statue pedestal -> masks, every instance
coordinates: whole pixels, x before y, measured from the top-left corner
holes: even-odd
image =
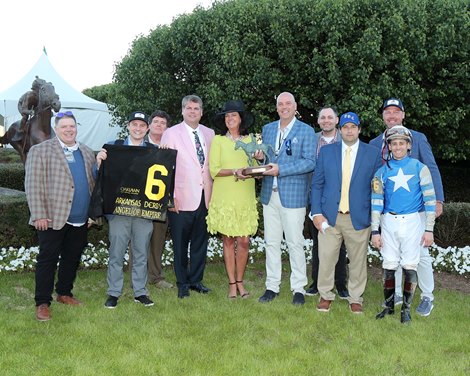
[[[273,167],[269,165],[262,165],[264,166],[260,166],[248,167],[242,170],[243,175],[248,176],[263,176],[263,173],[269,170]]]

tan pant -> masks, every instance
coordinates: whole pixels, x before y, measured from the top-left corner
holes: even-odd
[[[357,303],[362,304],[363,300],[362,296],[365,290],[367,279],[367,253],[370,236],[370,227],[358,231],[354,229],[349,214],[338,214],[335,226],[327,228],[325,233],[319,232],[318,236],[319,248],[319,264],[318,287],[319,292],[322,298],[328,300],[334,300],[335,296],[333,291],[335,267],[338,260],[341,244],[344,238],[344,240],[349,260],[349,280],[348,278],[349,303]]]
[[[168,226],[168,220],[164,222],[153,221],[153,233],[150,242],[150,248],[148,258],[148,282],[153,284],[165,279],[162,273],[162,258],[163,250],[165,245],[166,237]]]

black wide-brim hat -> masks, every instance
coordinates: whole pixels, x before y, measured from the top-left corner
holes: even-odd
[[[241,120],[240,128],[247,129],[253,125],[254,121],[254,116],[250,112],[245,110],[245,106],[242,100],[228,100],[223,106],[221,112],[217,113],[214,118],[214,123],[218,128],[222,130],[226,129],[225,122],[225,114],[232,112],[237,112],[240,114]]]

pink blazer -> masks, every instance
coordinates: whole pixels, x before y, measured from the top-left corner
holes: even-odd
[[[174,197],[178,202],[180,211],[195,211],[198,207],[200,203],[202,191],[204,189],[206,207],[208,208],[211,195],[213,182],[210,173],[208,164],[209,160],[209,152],[212,140],[215,134],[213,130],[203,125],[199,125],[200,129],[203,134],[205,143],[205,162],[202,168],[197,157],[194,146],[187,131],[185,123],[181,123],[169,128],[165,131],[162,137],[161,144],[166,145],[173,149],[177,150]]]

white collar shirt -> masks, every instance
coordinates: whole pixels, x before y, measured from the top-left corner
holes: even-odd
[[[285,130],[281,130],[280,121],[280,119],[278,123],[278,128],[276,140],[275,145],[275,152],[276,158],[279,154],[283,144],[286,140],[296,120],[295,116],[290,122],[284,129]],[[274,176],[273,183],[273,189],[278,187],[277,186],[277,180],[278,180],[276,176]]]
[[[203,149],[205,158],[207,158],[207,149],[205,139],[203,134],[199,125],[196,129],[192,128],[188,124],[184,122],[187,131],[194,148],[194,150],[197,154],[196,146],[195,137],[194,131],[198,132],[197,133]]]
[[[58,140],[61,146],[64,151],[64,152],[68,150],[68,151],[72,152],[78,150],[79,146],[79,144],[77,140],[73,146],[68,146],[63,143],[60,139],[60,138],[57,137]]]
[[[351,170],[350,168],[351,176],[353,172],[356,159],[359,145],[359,140],[357,140],[356,143],[350,146],[351,148]],[[342,141],[342,166],[343,164],[344,159],[346,152],[346,150],[349,146],[344,143],[344,141]]]

